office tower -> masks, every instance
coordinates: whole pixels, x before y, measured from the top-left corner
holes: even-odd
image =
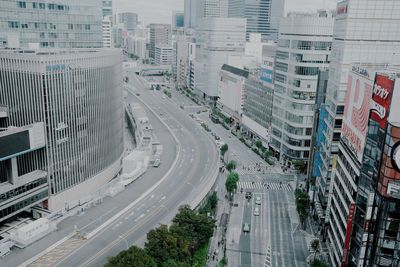
[[[398,8],[399,2],[395,0],[372,1],[362,0],[350,0],[338,2],[334,27],[334,36],[332,45],[331,60],[329,67],[329,76],[326,99],[323,110],[320,112],[327,115],[322,126],[326,130],[322,130],[322,135],[321,148],[315,161],[318,175],[316,181],[321,203],[327,203],[330,189],[332,188],[331,183],[331,179],[334,173],[337,160],[343,118],[345,97],[347,89],[347,75],[353,63],[366,64],[399,64],[400,60],[400,35],[391,30],[400,28],[400,11]],[[329,204],[325,213],[329,215]]]
[[[282,161],[287,163],[297,160],[301,160],[307,163],[310,154],[311,138],[314,117],[314,109],[319,71],[329,66],[334,20],[332,17],[321,17],[317,15],[291,14],[289,17],[282,19],[280,25],[278,46],[276,55],[274,96],[271,146],[276,156]]]
[[[150,58],[155,59],[155,47],[158,45],[164,44],[169,45],[171,44],[171,25],[169,24],[151,24],[149,25],[150,33],[149,56]]]
[[[198,24],[202,18],[224,18],[228,17],[228,10],[229,4],[228,0],[197,0],[199,1],[197,9],[198,11]]]
[[[243,114],[242,119],[242,133],[246,135],[250,139],[255,139],[260,140],[264,143],[264,147],[268,147],[270,140],[272,115],[274,83],[273,79],[274,75],[276,51],[277,47],[275,43],[262,43],[262,57],[259,69],[257,71],[250,73],[249,78],[245,81],[244,92]],[[254,54],[254,49],[246,42],[246,54]]]
[[[240,55],[244,53],[246,25],[245,19],[229,18],[204,18],[199,25],[196,31],[196,44],[194,74],[194,89],[197,94],[207,102],[209,101],[214,102],[217,100],[218,90],[219,71],[224,63],[228,63],[228,55]]]
[[[174,11],[172,15],[172,24],[171,24],[173,29],[182,28],[184,27],[184,12]]]
[[[174,61],[174,50],[172,46],[167,44],[158,44],[160,45],[156,45],[155,50],[155,61],[154,59],[155,64],[160,65],[167,65],[172,67],[172,65]]]
[[[99,48],[103,46],[102,33],[102,6],[100,0],[89,0],[83,1],[73,0],[69,0],[54,2],[38,2],[10,0],[11,1],[0,1],[0,46],[10,47],[35,48]]]
[[[109,16],[112,24],[113,13],[113,9],[112,0],[102,0],[102,16],[105,17]]]
[[[229,0],[229,17],[242,18],[247,18],[246,33],[246,38],[249,39],[249,33],[261,33],[264,40],[267,39],[277,39],[279,25],[279,21],[284,14],[284,0]]]
[[[112,33],[112,26],[111,17],[107,16],[105,17],[103,17],[102,23],[103,41],[103,47],[106,48],[110,48],[113,46]]]
[[[122,168],[121,161],[124,147],[123,137],[122,74],[122,53],[118,50],[108,49],[90,50],[23,51],[17,50],[13,51],[7,50],[0,52],[0,105],[7,108],[7,117],[0,120],[0,129],[11,126],[23,127],[37,123],[43,123],[46,143],[45,152],[47,164],[45,170],[39,165],[19,171],[18,176],[37,170],[47,172],[48,194],[51,198],[41,206],[52,211],[67,210],[93,199],[93,194],[118,174]],[[22,155],[17,158],[18,168],[24,168],[30,157],[42,158],[44,151],[28,152],[26,158]],[[0,185],[1,190],[14,189],[20,185],[10,182]],[[23,131],[24,137],[20,142],[26,142],[27,131]]]
[[[125,25],[125,29],[129,31],[134,31],[136,28],[138,24],[138,16],[136,13],[128,12],[118,13],[118,23],[122,23]]]
[[[178,88],[183,88],[187,86],[187,82],[189,58],[189,46],[192,39],[188,36],[184,35],[176,35],[174,41],[173,39],[174,53],[175,58],[174,61],[175,65],[173,68],[173,75],[176,82]]]
[[[197,24],[198,0],[185,0],[184,3],[184,26],[186,30],[191,29],[195,29],[195,28]]]

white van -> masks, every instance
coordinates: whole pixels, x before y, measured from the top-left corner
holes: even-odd
[[[261,197],[257,196],[255,200],[255,204],[260,205],[261,205]]]

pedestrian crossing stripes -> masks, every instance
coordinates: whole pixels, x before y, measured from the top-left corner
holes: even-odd
[[[264,267],[270,267],[271,265],[271,250],[269,245],[267,248],[267,251],[264,263]]]
[[[245,189],[260,189],[275,190],[292,191],[292,190],[291,186],[287,183],[275,183],[267,182],[269,183],[255,182],[249,182],[245,181],[247,182],[238,182],[238,189],[242,188]]]
[[[266,173],[265,169],[260,171],[256,170],[250,170],[236,169],[235,172],[236,172],[240,175],[244,175],[249,174],[253,175],[260,174],[266,174],[267,172]]]

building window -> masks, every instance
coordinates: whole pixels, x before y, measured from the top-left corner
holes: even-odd
[[[45,3],[39,3],[39,8],[41,9],[45,9]]]
[[[26,8],[26,2],[22,1],[18,1],[17,4],[18,7],[21,8]]]
[[[38,8],[38,3],[34,2],[33,1],[32,6],[34,9]]]
[[[15,21],[9,21],[8,24],[9,28],[19,28],[20,23]]]

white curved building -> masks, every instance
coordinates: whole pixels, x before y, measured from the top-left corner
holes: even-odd
[[[49,202],[42,205],[53,211],[65,208],[69,209],[83,202],[92,194],[98,190],[119,173],[122,167],[123,139],[122,55],[120,50],[112,49],[105,49],[89,50],[50,51],[0,51],[0,104],[8,107],[9,112],[3,126],[15,126],[19,127],[38,122],[43,122],[45,127],[47,168],[49,189]]]
[[[273,103],[272,122],[272,135],[271,146],[282,160],[288,161],[297,160],[308,160],[310,154],[311,138],[314,118],[314,109],[317,87],[319,70],[329,68],[332,39],[334,18],[330,17],[324,17],[320,15],[315,15],[291,14],[289,17],[282,19],[280,24],[278,46],[276,55],[275,76],[274,82],[275,86]]]

